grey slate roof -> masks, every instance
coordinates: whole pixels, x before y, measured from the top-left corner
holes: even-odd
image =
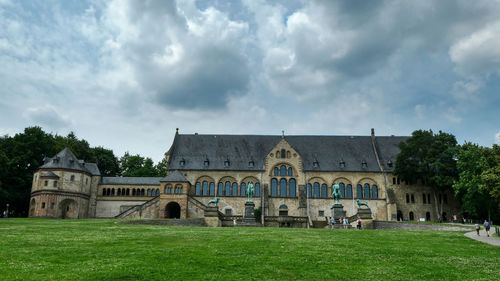
[[[160,185],[160,180],[164,178],[160,177],[102,177],[101,180],[100,184],[105,185]]]
[[[376,142],[377,148],[379,152],[379,156],[381,164],[383,165],[384,171],[394,171],[397,156],[400,150],[398,144],[406,140],[410,137],[406,136],[382,136],[380,137],[376,137]],[[392,163],[392,167],[389,166],[388,163],[390,160]]]
[[[54,173],[50,171],[45,171],[41,173],[40,176],[41,177],[54,177],[59,178],[59,176]]]
[[[264,158],[280,140],[282,136],[256,135],[187,135],[179,134],[176,138],[171,156],[171,160],[168,169],[173,170],[264,170]],[[371,136],[285,136],[285,140],[299,153],[303,160],[303,170],[308,171],[357,171],[380,172],[373,146]],[[383,159],[395,158],[399,150],[396,144],[408,137],[375,137],[382,140],[377,142],[381,152],[379,157]],[[230,167],[224,167],[224,161],[230,160]],[[209,167],[204,166],[204,162],[207,158],[209,162]],[[344,169],[339,165],[342,161],[346,163]],[[362,168],[363,160],[367,163],[367,168]],[[254,161],[254,167],[249,166],[250,161]],[[314,161],[318,161],[318,167],[314,167]],[[180,162],[184,162],[183,167]]]
[[[78,160],[76,157],[68,147],[66,147],[58,153],[53,157],[44,159],[45,163],[39,169],[69,169],[87,172],[93,175],[100,175],[100,171],[95,163],[86,163],[82,160]]]
[[[164,182],[190,182],[177,170],[175,170],[164,178],[163,178],[159,181]]]

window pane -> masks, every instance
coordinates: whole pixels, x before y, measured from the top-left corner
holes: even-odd
[[[289,197],[296,197],[296,180],[293,178],[291,178],[289,182]]]
[[[374,199],[378,199],[378,187],[375,185],[373,185],[372,188],[372,198]]]
[[[224,195],[223,194],[223,184],[224,183],[220,182],[218,184],[218,190],[217,194],[220,196]]]
[[[246,196],[246,185],[243,181],[243,183],[241,183],[240,190],[240,195],[242,196]]]
[[[307,186],[307,195],[310,199],[312,196],[312,187],[310,183],[308,183]]]
[[[345,198],[345,187],[344,183],[340,183],[339,186],[340,194],[340,198]]]
[[[215,196],[215,183],[213,182],[211,182],[209,187],[210,195],[211,196]]]
[[[274,176],[278,176],[279,175],[279,171],[278,167],[275,167],[274,170]]]
[[[287,197],[287,183],[286,179],[282,178],[280,181],[280,197]]]
[[[225,186],[225,196],[229,196],[232,194],[230,193],[231,183],[228,181],[226,181]]]
[[[196,182],[195,189],[195,195],[199,196],[201,193],[201,186],[200,182]]]
[[[280,168],[280,176],[286,176],[287,174],[287,169],[285,165],[281,165]]]
[[[369,184],[365,184],[364,187],[364,198],[370,198],[370,186]]]
[[[353,197],[352,186],[353,185],[349,184],[347,186],[347,198],[351,198]]]
[[[255,191],[254,194],[257,198],[258,197],[260,196],[260,183],[255,183],[254,190]]]
[[[319,198],[320,196],[320,186],[318,182],[315,182],[314,185],[314,196],[315,198]]]
[[[207,181],[203,181],[202,186],[202,192],[203,196],[208,196],[208,183]]]
[[[232,196],[238,196],[238,185],[236,182],[232,184]]]
[[[362,187],[359,183],[357,186],[356,198],[362,198]]]
[[[277,197],[277,186],[278,184],[277,179],[273,178],[271,181],[271,196],[273,197]]]
[[[288,170],[288,176],[293,176],[293,171],[291,167],[289,167]]]
[[[323,198],[327,198],[327,186],[326,184],[322,184],[321,187],[321,197]]]

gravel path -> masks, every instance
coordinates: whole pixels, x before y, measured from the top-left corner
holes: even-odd
[[[494,246],[500,246],[500,238],[498,237],[494,237],[491,234],[488,238],[486,235],[486,231],[485,231],[483,226],[481,226],[480,234],[479,236],[477,235],[475,230],[464,234],[465,236],[476,240],[485,243],[487,243]],[[490,234],[494,233],[494,228],[493,226],[490,230]]]

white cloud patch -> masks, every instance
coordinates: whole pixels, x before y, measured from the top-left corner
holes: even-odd
[[[495,143],[500,145],[500,130],[499,132],[495,134]]]
[[[37,125],[42,125],[51,129],[61,129],[70,127],[71,122],[67,116],[63,115],[56,110],[53,106],[48,105],[46,106],[31,108],[26,109],[23,113],[23,116],[33,123]]]

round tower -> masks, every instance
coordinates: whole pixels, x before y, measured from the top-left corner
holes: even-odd
[[[34,173],[30,202],[29,217],[36,217],[69,218],[84,218],[89,217],[89,208],[92,192],[95,189],[91,186],[96,182],[95,177],[101,176],[96,164],[92,163],[86,163],[82,160],[78,160],[68,147],[67,147],[51,158],[44,158],[44,164]]]

